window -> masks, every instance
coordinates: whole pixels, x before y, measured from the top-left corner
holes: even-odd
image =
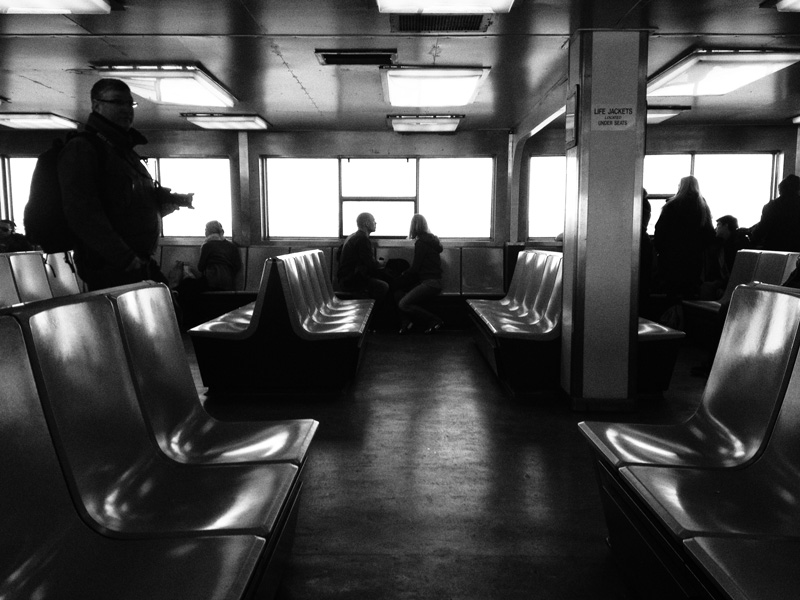
[[[9,158],[10,172],[10,186],[11,206],[10,217],[16,224],[16,232],[24,234],[24,228],[23,219],[25,206],[28,201],[32,176],[37,160],[36,158]]]
[[[528,210],[528,238],[555,237],[564,231],[566,180],[566,156],[541,156],[531,158],[529,171]]]
[[[160,158],[149,162],[157,162],[157,170],[161,184],[178,193],[194,193],[193,205],[195,209],[181,208],[163,219],[163,236],[204,236],[205,225],[208,221],[215,220],[219,221],[226,232],[232,231],[230,165],[228,158]]]
[[[433,232],[441,237],[476,238],[489,238],[491,233],[494,159],[490,158],[353,158],[331,159],[264,158],[262,171],[265,176],[267,235],[271,237],[336,237],[349,234],[356,229],[356,216],[362,212],[372,212],[377,222],[375,237],[407,237],[412,214],[419,212],[425,215]]]

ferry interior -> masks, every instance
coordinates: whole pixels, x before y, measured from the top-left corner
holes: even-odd
[[[657,288],[641,293],[640,249],[684,176],[695,175],[714,219],[733,214],[748,229],[800,163],[800,0],[221,0],[0,0],[0,216],[24,232],[24,212],[37,155],[82,127],[91,111],[90,90],[101,77],[125,80],[135,101],[133,125],[149,142],[136,148],[154,179],[176,192],[193,194],[193,206],[164,217],[157,254],[164,279],[199,259],[206,221],[219,220],[243,258],[235,290],[203,293],[197,306],[183,308],[163,283],[88,292],[74,272],[71,254],[0,253],[0,380],[0,428],[9,433],[4,479],[16,490],[2,503],[8,538],[0,544],[0,598],[122,598],[429,599],[772,599],[798,596],[800,545],[798,449],[800,294],[784,285],[800,255],[754,247],[740,250],[730,279],[715,297],[674,304]],[[445,324],[432,334],[419,325],[400,333],[400,318],[371,300],[343,293],[336,279],[340,248],[363,211],[377,218],[371,242],[382,264],[414,262],[409,219],[422,213],[442,244],[442,291],[428,306]],[[645,189],[652,212],[644,226]]]

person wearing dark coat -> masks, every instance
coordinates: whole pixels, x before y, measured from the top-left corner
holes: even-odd
[[[0,221],[0,253],[6,253],[28,251],[34,250],[33,246],[24,235],[16,233],[16,225],[13,220],[5,219]]]
[[[779,196],[763,206],[761,220],[751,230],[751,241],[755,246],[768,250],[796,252],[800,251],[800,177],[792,174],[787,176],[778,186]]]
[[[655,226],[654,244],[657,255],[657,265],[658,277],[669,300],[675,302],[683,299],[696,297],[699,293],[706,250],[714,241],[715,233],[709,208],[700,192],[698,180],[692,176],[681,178],[678,193],[667,201]]]
[[[416,213],[412,218],[408,237],[415,240],[414,255],[413,261],[410,267],[403,275],[403,279],[414,283],[413,287],[398,299],[398,309],[407,316],[400,331],[401,334],[409,332],[416,322],[424,328],[424,333],[433,333],[442,327],[443,321],[437,316],[422,306],[425,301],[441,293],[442,287],[442,272],[440,256],[443,248],[437,236],[430,233],[427,222],[424,216]]]

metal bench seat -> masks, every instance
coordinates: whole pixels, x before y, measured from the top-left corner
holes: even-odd
[[[182,465],[166,458],[152,443],[132,380],[112,301],[101,295],[78,295],[7,309],[21,324],[31,360],[39,394],[76,505],[87,524],[110,537],[133,538],[191,536],[226,533],[248,533],[269,539],[278,535],[289,515],[285,512],[299,492],[298,467],[290,464]]]
[[[361,357],[374,301],[350,303],[333,299],[319,249],[272,257],[266,261],[256,302],[193,328],[189,332],[193,342],[203,382],[213,394],[218,389],[234,391],[287,391],[301,389],[342,389],[356,373]]]
[[[136,389],[151,432],[162,452],[172,459],[184,463],[290,462],[299,466],[304,463],[319,422],[310,419],[263,422],[230,422],[216,420],[205,411],[198,397],[175,317],[169,290],[161,283],[144,288],[120,290],[109,294],[115,304]]]
[[[755,458],[763,448],[783,400],[800,343],[800,291],[774,286],[755,284],[738,287],[733,297],[718,351],[697,411],[686,422],[670,425],[612,423],[592,421],[579,423],[579,428],[597,455],[615,468],[632,464],[641,464],[719,468],[741,465]]]
[[[257,582],[257,565],[264,551],[265,539],[252,535],[200,535],[193,537],[122,540],[109,538],[86,526],[75,509],[45,420],[20,326],[12,316],[0,316],[0,415],[0,445],[4,458],[0,465],[0,476],[4,489],[0,497],[0,528],[3,532],[3,543],[0,547],[0,598],[13,598],[105,600],[111,598],[125,600],[169,600],[186,597],[208,600],[237,600],[247,594]]]

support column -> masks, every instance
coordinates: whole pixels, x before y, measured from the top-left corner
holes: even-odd
[[[576,409],[612,409],[630,407],[635,400],[641,198],[646,116],[646,81],[648,32],[644,31],[588,31],[577,31],[570,43],[569,87],[567,105],[567,180],[564,255],[562,354],[561,385]]]

